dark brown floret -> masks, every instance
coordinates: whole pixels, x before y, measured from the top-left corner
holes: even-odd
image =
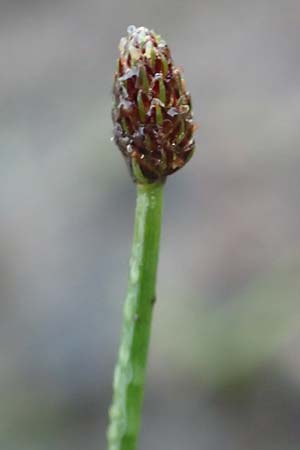
[[[185,165],[192,155],[195,145],[193,136],[194,127],[190,96],[186,89],[184,81],[180,70],[173,65],[169,49],[165,42],[153,32],[143,27],[137,28],[129,26],[127,38],[122,38],[120,45],[120,54],[115,75],[113,88],[114,102],[112,113],[114,125],[114,139],[125,158],[135,181],[142,183],[161,181]]]

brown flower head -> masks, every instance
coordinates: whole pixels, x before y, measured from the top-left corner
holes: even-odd
[[[143,27],[137,28],[131,25],[128,29],[128,36],[120,41],[120,54],[115,75],[113,88],[114,102],[112,114],[114,125],[114,139],[128,163],[131,172],[135,181],[142,183],[146,183],[164,180],[166,176],[172,174],[185,165],[192,155],[195,145],[193,135],[194,127],[190,96],[186,89],[182,75],[179,69],[174,66],[167,44],[154,32]]]

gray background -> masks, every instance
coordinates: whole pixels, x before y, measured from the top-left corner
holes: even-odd
[[[299,133],[300,105],[300,3],[296,0],[229,1],[205,0],[126,1],[76,0],[0,0],[0,434],[1,450],[96,450],[105,449],[105,429],[111,394],[111,380],[118,344],[132,231],[135,193],[123,160],[111,141],[111,87],[119,40],[129,24],[152,27],[168,41],[176,63],[184,67],[187,84],[192,94],[195,118],[199,126],[196,155],[186,168],[167,181],[158,288],[140,450],[295,450],[299,448],[300,380],[300,302],[300,176]]]

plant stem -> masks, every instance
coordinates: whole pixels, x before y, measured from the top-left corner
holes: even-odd
[[[137,199],[135,217],[134,233],[131,256],[128,288],[124,308],[123,325],[117,365],[115,369],[113,387],[113,401],[110,410],[110,423],[107,434],[108,440],[108,450],[135,450],[140,426],[140,419],[143,399],[145,375],[146,370],[153,306],[155,302],[155,296],[156,276],[158,260],[162,212],[163,190],[163,183],[155,183],[141,185],[137,184]]]

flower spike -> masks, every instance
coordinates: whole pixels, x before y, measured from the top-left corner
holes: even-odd
[[[128,163],[134,181],[141,184],[157,182],[163,182],[167,176],[175,172],[186,164],[191,157],[195,147],[193,133],[195,128],[193,118],[190,96],[186,89],[181,72],[173,63],[168,46],[155,32],[142,27],[129,26],[128,31],[128,36],[120,40],[120,54],[114,79],[113,92],[114,99],[112,115],[114,126],[114,140]]]

